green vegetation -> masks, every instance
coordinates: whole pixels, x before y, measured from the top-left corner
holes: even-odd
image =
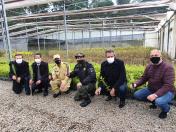
[[[123,59],[126,65],[126,72],[128,81],[128,85],[130,84],[139,78],[143,73],[145,66],[148,62],[149,54],[152,48],[134,47],[128,47],[124,48],[113,48],[116,54],[117,58]],[[73,70],[75,64],[75,60],[74,55],[79,52],[81,51],[79,50],[69,50],[69,59],[66,58],[66,51],[50,50],[46,51],[40,51],[41,52],[43,57],[42,57],[44,61],[49,62],[49,67],[50,73],[54,64],[52,58],[54,54],[60,54],[63,61],[69,62],[70,64],[71,69]],[[86,55],[86,59],[90,62],[93,62],[94,67],[97,74],[97,79],[100,73],[100,64],[105,58],[105,48],[93,48],[91,49],[82,49],[81,52],[82,52]],[[0,77],[8,77],[9,70],[9,66],[7,60],[6,62],[5,56],[0,58]],[[17,52],[24,55],[24,59],[29,62],[30,62],[30,67],[33,61],[33,54],[39,51],[32,51],[34,52]],[[166,56],[168,55],[163,54],[164,59],[169,61],[169,58]],[[14,51],[13,56],[15,53]]]
[[[126,65],[126,70],[127,74],[128,84],[130,84],[139,78],[142,74],[144,70],[144,66],[140,65],[136,66],[138,65]],[[0,77],[4,77],[8,78],[9,70],[9,66],[7,62],[3,62],[5,63],[0,63]],[[94,63],[93,63],[97,76],[98,79],[100,72],[100,64]],[[54,64],[52,63],[53,64],[49,64],[49,70],[51,73],[52,69],[52,68]],[[73,63],[70,64],[71,70],[73,70],[75,64]]]

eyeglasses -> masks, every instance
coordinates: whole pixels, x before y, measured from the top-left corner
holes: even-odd
[[[75,56],[75,60],[76,59],[84,58],[84,56]]]

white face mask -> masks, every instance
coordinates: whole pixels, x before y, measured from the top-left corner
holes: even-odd
[[[110,58],[107,58],[107,62],[110,64],[112,64],[114,61],[114,57]]]
[[[22,59],[16,59],[16,63],[19,64],[21,64],[22,63]]]
[[[41,61],[41,59],[35,59],[35,62],[39,64]]]

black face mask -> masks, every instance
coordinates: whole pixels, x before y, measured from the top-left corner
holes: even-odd
[[[151,60],[150,61],[154,64],[158,64],[160,60],[160,57],[153,57],[149,59]]]
[[[55,59],[55,63],[59,65],[60,63],[61,65],[61,60],[59,59]]]
[[[77,63],[80,64],[84,64],[85,62],[85,60],[77,60]]]

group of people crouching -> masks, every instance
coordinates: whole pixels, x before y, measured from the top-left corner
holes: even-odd
[[[34,94],[38,93],[43,92],[43,96],[48,96],[48,87],[50,83],[53,94],[54,99],[63,93],[67,93],[71,87],[76,89],[77,91],[74,97],[74,101],[78,101],[83,100],[80,104],[81,107],[85,107],[91,103],[91,96],[103,94],[103,95],[107,95],[106,102],[114,98],[119,97],[120,99],[119,104],[119,108],[125,107],[125,102],[127,90],[127,83],[126,72],[124,62],[116,57],[113,50],[106,50],[105,55],[106,59],[101,65],[100,76],[98,80],[98,86],[96,86],[96,73],[94,69],[93,65],[86,61],[84,53],[79,53],[74,56],[77,62],[72,72],[70,72],[69,65],[62,61],[61,57],[57,54],[52,57],[55,63],[54,67],[52,68],[52,72],[50,75],[49,72],[48,63],[42,61],[42,57],[40,53],[36,53],[34,56],[35,61],[32,65],[32,74],[30,74],[29,66],[28,62],[24,61],[22,54],[16,54],[14,61],[10,62],[10,76],[13,81],[13,90],[16,94],[20,94],[24,87],[26,95]],[[140,79],[130,85],[131,88],[136,88],[148,82],[148,86],[139,90],[134,93],[134,97],[139,100],[147,101],[151,102],[150,108],[154,109],[160,107],[162,112],[159,114],[159,118],[166,118],[168,113],[170,109],[170,103],[174,97],[174,82],[175,78],[174,69],[172,65],[167,63],[162,60],[161,52],[155,49],[151,51],[150,56],[150,62],[145,69],[144,73]],[[77,78],[75,82],[76,84],[70,86],[72,78]]]

